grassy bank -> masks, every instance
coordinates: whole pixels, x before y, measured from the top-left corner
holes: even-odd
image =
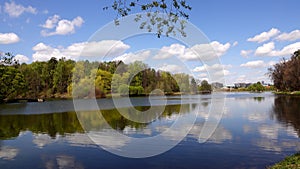
[[[270,169],[296,169],[300,168],[300,152],[298,153],[297,153],[291,156],[287,157],[282,161],[270,167],[267,168]]]
[[[274,92],[274,94],[281,95],[291,95],[300,96],[300,91],[286,92],[281,91],[277,92]]]

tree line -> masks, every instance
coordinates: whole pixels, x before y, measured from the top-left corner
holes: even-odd
[[[291,92],[292,91],[300,91],[300,50],[298,50],[294,52],[289,60],[287,60],[283,58],[280,62],[276,64],[271,68],[268,69],[270,78],[272,79],[276,88],[281,91]]]
[[[121,61],[98,62],[96,61],[78,61],[68,60],[64,58],[58,59],[52,58],[48,61],[38,61],[28,64],[24,63],[20,64],[15,60],[13,55],[9,53],[0,54],[0,101],[16,99],[45,98],[67,98],[71,96],[75,93],[75,97],[84,98],[92,97],[94,93],[98,97],[106,97],[111,94],[130,95],[147,95],[153,91],[159,92],[157,94],[173,94],[178,92],[191,94],[196,93],[200,90],[211,90],[211,86],[205,81],[202,82],[202,87],[197,84],[195,79],[187,74],[182,73],[172,74],[166,71],[156,70],[139,61],[134,62],[130,64],[126,64]]]

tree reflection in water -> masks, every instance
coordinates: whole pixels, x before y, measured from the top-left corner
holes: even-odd
[[[273,108],[271,112],[271,118],[274,119],[278,120],[279,122],[284,124],[286,127],[293,126],[298,135],[299,138],[300,134],[300,97],[294,96],[279,96],[275,98]]]
[[[30,131],[35,134],[46,134],[53,138],[54,138],[58,135],[64,136],[68,134],[77,133],[85,133],[79,121],[75,112],[66,112],[64,113],[38,114],[30,115],[0,115],[0,140],[4,140],[14,138],[19,136],[22,132],[26,131]],[[117,130],[122,131],[127,127],[138,129],[144,128],[150,124],[144,123],[137,123],[129,120],[125,118],[119,113],[117,109],[113,109],[109,110],[103,110],[101,112],[106,121],[110,124],[111,127]],[[98,120],[100,119],[94,116],[101,111],[96,112],[92,111],[81,113],[79,114],[84,117],[79,118],[89,121],[91,126],[87,127],[90,129],[102,130],[104,121],[102,122]],[[175,114],[179,114],[181,108],[182,109],[187,110],[182,112],[188,112],[189,106],[187,105],[174,105],[170,106],[166,106],[164,111],[161,116],[157,117],[157,119],[164,118],[171,116]],[[136,109],[141,110],[147,109],[147,107],[136,107]]]

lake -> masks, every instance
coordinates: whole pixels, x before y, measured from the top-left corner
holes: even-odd
[[[111,99],[101,99],[95,100],[101,109],[102,120],[97,119],[97,107],[89,104],[91,100],[82,100],[83,110],[74,110],[73,100],[48,101],[40,103],[17,103],[0,105],[0,163],[1,169],[12,168],[44,168],[48,169],[55,168],[109,168],[113,169],[118,168],[173,168],[188,168],[265,168],[300,150],[300,97],[276,96],[271,93],[243,93],[215,93],[208,95],[153,97],[154,98],[141,97],[131,98],[131,102],[136,110],[145,111],[151,109],[151,105],[158,110],[163,110],[161,114],[150,116],[147,122],[135,122],[126,118],[132,111],[132,106],[120,98],[118,108]],[[186,136],[173,147],[160,154],[145,158],[131,158],[115,155],[119,152],[124,153],[123,148],[128,144],[132,144],[132,140],[113,139],[107,136],[108,127],[104,121],[117,133],[136,139],[154,137],[168,130],[176,120],[181,118],[189,120],[193,117],[195,107],[197,116],[192,127]],[[199,136],[208,119],[214,116],[214,108],[219,108],[223,111],[217,126],[206,142],[199,142]],[[145,154],[144,150],[149,152],[167,148],[167,144],[147,149],[147,143],[136,150]],[[163,138],[166,140],[178,140],[176,136],[181,135],[182,129],[178,128],[175,133],[170,133]],[[102,138],[98,144],[91,134],[95,132]],[[126,112],[125,117],[118,112],[121,111]],[[110,148],[115,150],[115,154],[111,153]]]

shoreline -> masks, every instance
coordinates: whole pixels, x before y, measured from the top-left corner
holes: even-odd
[[[41,102],[57,100],[69,100],[73,99],[73,97],[68,95],[67,93],[64,94],[47,97],[43,96],[38,98],[19,98],[6,100],[3,102],[0,103],[15,103],[34,102]],[[244,90],[217,90],[210,93],[202,93],[200,92],[196,94],[204,95],[221,92],[233,93],[234,92],[243,92],[256,93],[271,92],[276,95],[283,96],[300,96],[300,91],[286,92],[269,91],[257,92],[250,91]],[[97,96],[96,99],[105,98],[120,97],[124,97],[118,94],[108,94],[105,96]],[[188,93],[175,92],[177,93],[165,93],[166,96],[172,96],[185,95]],[[148,96],[151,94],[144,94],[140,95],[129,95],[129,97],[139,97]],[[89,97],[85,98],[88,99]]]
[[[280,169],[287,168],[285,169],[292,168],[299,168],[300,166],[300,152],[299,152],[297,153],[296,153],[292,155],[286,157],[282,160],[279,162],[278,162],[271,166],[267,167],[269,169]]]
[[[287,92],[280,91],[276,92],[272,92],[277,95],[281,95],[294,96],[300,96],[300,91]]]

